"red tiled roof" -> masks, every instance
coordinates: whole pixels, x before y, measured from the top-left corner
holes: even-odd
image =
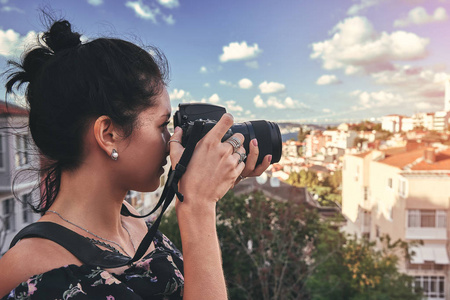
[[[412,165],[411,170],[416,171],[439,170],[450,170],[450,148],[436,153],[435,158],[435,162],[430,163],[423,160],[417,162],[416,164]],[[425,148],[424,148],[414,150],[397,154],[390,155],[390,156],[384,159],[379,161],[380,162],[394,167],[403,168],[409,164],[413,163],[418,159],[423,157],[424,155]]]
[[[20,115],[27,116],[28,114],[28,110],[26,109],[10,103],[7,104],[6,102],[0,100],[0,115]]]
[[[417,150],[416,150],[390,155],[384,159],[379,161],[379,162],[392,166],[400,168],[402,168],[407,165],[414,162],[419,157],[423,156],[424,151],[423,149],[419,149]]]
[[[450,149],[449,149],[436,153],[436,159],[434,163],[428,163],[424,161],[422,161],[411,168],[413,170],[444,170],[450,170]]]

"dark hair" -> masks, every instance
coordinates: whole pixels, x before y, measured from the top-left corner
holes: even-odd
[[[109,116],[115,124],[121,127],[125,136],[130,136],[136,124],[137,115],[144,109],[155,105],[155,97],[162,91],[167,79],[168,65],[164,56],[157,48],[151,47],[148,51],[128,41],[112,38],[99,38],[83,44],[80,39],[81,35],[72,31],[70,22],[64,20],[54,21],[50,29],[38,38],[39,46],[27,51],[23,54],[21,63],[11,61],[7,62],[14,67],[9,70],[6,86],[7,93],[12,93],[15,86],[17,91],[23,83],[28,83],[25,94],[29,109],[29,126],[32,137],[42,157],[40,168],[41,175],[40,186],[42,194],[39,204],[33,206],[34,211],[43,213],[52,205],[59,191],[62,171],[76,169],[81,162],[83,151],[83,136],[90,121],[102,115]]]

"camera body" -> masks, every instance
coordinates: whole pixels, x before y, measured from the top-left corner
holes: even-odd
[[[248,155],[249,151],[249,144],[252,139],[256,138],[258,142],[259,154],[256,165],[261,163],[264,157],[268,154],[272,155],[271,163],[276,163],[281,159],[282,145],[281,133],[277,124],[273,122],[262,120],[251,121],[240,123],[234,123],[222,139],[222,143],[235,133],[242,133],[245,139],[243,145]],[[174,127],[178,126],[183,129],[182,145],[186,146],[187,141],[192,131],[194,121],[203,120],[205,124],[203,136],[212,129],[219,119],[226,113],[226,108],[212,104],[196,103],[191,104],[181,103],[179,109],[175,113],[173,119]]]

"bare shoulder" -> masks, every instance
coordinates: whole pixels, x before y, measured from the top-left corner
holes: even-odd
[[[70,253],[62,247],[49,240],[38,238],[28,238],[20,241],[12,248],[0,259],[0,270],[8,270],[8,272],[0,272],[0,298],[7,294],[21,283],[27,280],[34,275],[41,274],[56,268],[71,264],[81,265],[82,263]]]

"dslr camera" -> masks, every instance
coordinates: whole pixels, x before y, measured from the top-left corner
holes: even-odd
[[[259,152],[257,163],[258,166],[266,155],[271,154],[272,158],[271,163],[275,163],[280,160],[282,151],[282,140],[279,126],[273,122],[262,120],[250,121],[240,123],[234,123],[222,139],[222,143],[235,133],[241,133],[245,138],[243,145],[248,155],[249,151],[249,144],[252,139],[256,138],[258,142]],[[173,116],[174,128],[178,126],[183,129],[182,144],[185,148],[188,139],[192,131],[194,121],[200,120],[205,122],[205,126],[201,136],[203,136],[212,129],[217,122],[226,112],[226,108],[216,105],[199,103],[189,104],[181,103],[178,109]]]

